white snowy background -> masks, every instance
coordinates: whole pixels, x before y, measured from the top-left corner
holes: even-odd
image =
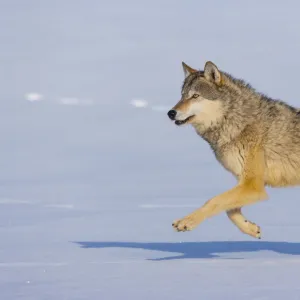
[[[299,76],[300,26],[298,1],[176,1],[166,0],[162,1],[32,0],[0,0],[0,142],[0,300],[102,299],[107,300],[223,299],[300,300],[300,199],[299,188],[269,189],[270,200],[245,208],[245,216],[262,226],[262,240],[257,241],[239,232],[223,214],[206,221],[192,232],[175,233],[171,225],[173,220],[182,217],[204,203],[207,199],[232,187],[236,181],[216,161],[208,145],[189,127],[177,127],[167,118],[166,111],[178,101],[183,77],[181,60],[196,68],[202,68],[207,60],[212,60],[223,70],[245,79],[260,91],[300,107]]]

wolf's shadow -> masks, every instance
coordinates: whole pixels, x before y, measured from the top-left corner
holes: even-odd
[[[172,253],[176,253],[176,256],[171,256],[150,260],[167,260],[191,258],[214,258],[221,257],[217,254],[228,253],[248,252],[267,251],[271,251],[282,254],[295,255],[300,255],[300,243],[281,242],[245,241],[230,241],[208,242],[195,242],[169,243],[151,242],[147,243],[137,242],[103,242],[81,241],[76,242],[83,248],[121,248],[140,249]]]

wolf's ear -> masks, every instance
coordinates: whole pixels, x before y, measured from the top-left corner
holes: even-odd
[[[213,82],[218,85],[221,85],[222,81],[222,77],[221,73],[218,69],[216,65],[210,61],[207,61],[204,68],[204,77],[209,81]]]
[[[184,69],[185,78],[189,76],[191,74],[197,71],[197,70],[194,69],[189,66],[183,62],[182,61],[183,71]]]

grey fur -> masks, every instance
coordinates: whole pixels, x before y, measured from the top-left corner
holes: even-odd
[[[242,139],[246,132],[252,131],[254,136],[262,141],[262,145],[264,150],[266,164],[274,163],[281,167],[288,165],[287,170],[291,168],[299,174],[292,182],[282,174],[281,183],[279,185],[291,185],[300,183],[300,119],[299,110],[279,100],[272,99],[258,92],[243,80],[237,79],[225,72],[219,71],[221,75],[222,80],[220,85],[210,81],[205,76],[205,71],[196,71],[187,76],[184,81],[182,88],[182,97],[181,102],[187,101],[188,95],[191,90],[200,95],[200,100],[197,99],[193,101],[203,101],[202,99],[213,101],[219,101],[221,107],[222,113],[221,117],[215,122],[211,122],[209,126],[205,125],[198,119],[191,123],[202,138],[208,142],[216,155],[217,159],[224,165],[223,158],[227,151],[233,151],[233,147],[241,157],[241,165],[243,158],[243,147],[248,146],[243,144]],[[235,176],[239,177],[239,175],[228,167]],[[267,180],[266,184],[278,185]],[[244,142],[248,144],[247,137]]]
[[[245,218],[241,211],[242,207],[268,198],[265,188],[266,185],[277,187],[300,185],[300,119],[299,110],[282,101],[270,98],[258,92],[243,80],[237,79],[225,72],[220,71],[212,62],[207,62],[203,71],[197,71],[183,63],[185,78],[182,88],[182,98],[168,113],[169,117],[178,125],[191,124],[199,135],[209,143],[220,163],[237,178],[238,184],[233,188],[208,200],[203,206],[181,219],[173,222],[173,226],[176,231],[183,231],[192,230],[206,219],[219,213],[225,211],[232,222],[244,233],[256,238],[261,238],[261,230],[259,226]]]

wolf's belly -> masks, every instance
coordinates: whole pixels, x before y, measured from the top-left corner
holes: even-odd
[[[280,187],[298,185],[300,184],[300,155],[295,155],[294,157],[288,156],[290,157],[278,157],[280,156],[265,157],[265,174],[264,178],[265,184],[274,187]],[[244,163],[243,154],[238,151],[228,151],[222,155],[216,155],[219,162],[230,172],[238,179],[242,175],[244,167]]]
[[[271,160],[266,162],[265,179],[265,184],[274,187],[278,187],[291,186],[300,184],[300,165],[288,159],[284,159],[286,160],[279,160],[275,161]]]

